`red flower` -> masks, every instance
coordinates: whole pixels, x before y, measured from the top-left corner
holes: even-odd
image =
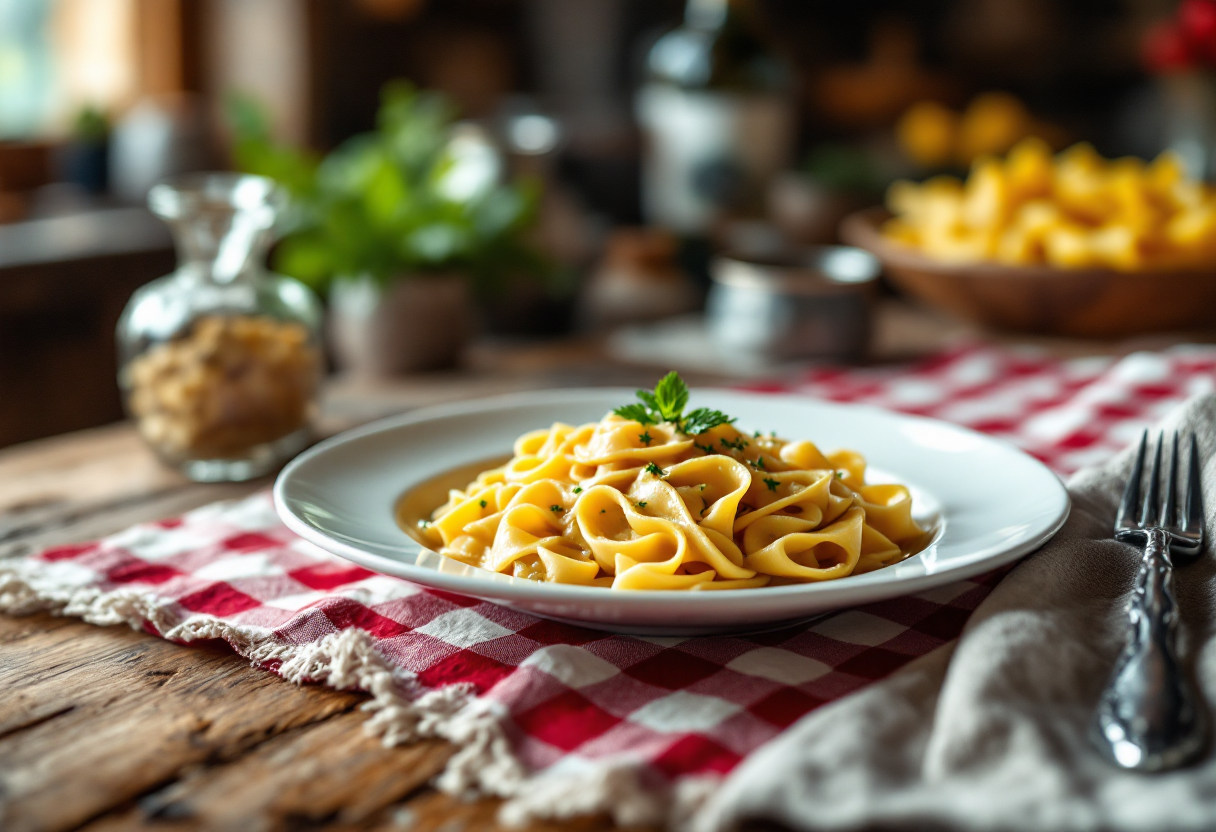
[[[1216,0],[1183,0],[1179,7],[1178,20],[1181,32],[1193,55],[1201,56],[1209,62],[1216,62]]]

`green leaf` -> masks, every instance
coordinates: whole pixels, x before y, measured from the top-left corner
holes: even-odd
[[[656,413],[660,413],[660,407],[653,393],[643,390],[638,390],[636,393],[637,398],[643,402],[645,406]]]
[[[689,392],[687,386],[676,371],[671,371],[659,381],[655,388],[654,397],[657,402],[657,408],[665,420],[674,422],[678,421],[689,399]]]
[[[274,260],[276,270],[296,278],[313,287],[323,284],[325,280],[332,272],[332,264],[331,253],[326,243],[315,234],[300,234],[286,237],[276,249]]]
[[[630,404],[616,408],[613,412],[617,415],[623,418],[633,420],[643,425],[649,425],[656,424],[656,420],[652,414],[644,405],[638,404]]]
[[[677,372],[671,371],[660,380],[653,391],[637,390],[636,395],[641,404],[627,405],[614,411],[619,415],[636,420],[645,425],[666,422],[673,423],[679,431],[691,436],[696,436],[718,425],[734,423],[734,419],[719,411],[700,407],[685,416],[683,412],[689,400],[689,390]]]
[[[690,436],[696,436],[722,424],[731,424],[736,420],[719,411],[706,408],[699,408],[685,415],[683,422],[683,431]]]
[[[363,194],[363,200],[368,216],[377,227],[388,228],[398,216],[404,206],[408,191],[406,183],[398,170],[386,160],[382,160],[367,182]]]

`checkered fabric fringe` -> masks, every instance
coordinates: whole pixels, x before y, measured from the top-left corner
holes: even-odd
[[[441,735],[463,747],[439,782],[448,790],[507,796],[506,820],[608,811],[621,823],[656,822],[682,793],[689,800],[765,741],[818,706],[847,695],[958,636],[969,615],[1001,577],[997,574],[843,612],[786,630],[755,635],[683,639],[616,636],[532,617],[503,607],[381,576],[325,554],[281,526],[265,493],[237,502],[208,506],[176,519],[132,528],[101,541],[53,549],[0,567],[0,608],[17,612],[46,607],[104,624],[125,622],[177,641],[222,637],[257,664],[291,679],[369,690],[372,728],[394,742]],[[762,390],[868,404],[946,419],[1013,441],[1063,474],[1104,459],[1182,399],[1216,388],[1216,349],[1195,347],[1109,359],[1055,361],[1034,353],[967,347],[910,367],[814,371],[794,384]]]

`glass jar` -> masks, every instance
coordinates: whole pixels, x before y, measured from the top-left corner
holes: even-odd
[[[207,173],[189,175],[161,182],[148,193],[149,206],[173,231],[179,259],[178,270],[137,290],[118,322],[119,380],[127,410],[146,441],[163,461],[197,481],[241,481],[266,474],[309,444],[323,366],[320,336],[321,308],[313,292],[295,280],[265,270],[263,263],[272,228],[285,200],[269,179],[239,174]]]

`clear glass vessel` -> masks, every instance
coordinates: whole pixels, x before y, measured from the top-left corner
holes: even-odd
[[[179,259],[177,271],[136,291],[118,322],[119,379],[127,409],[143,436],[161,459],[197,481],[240,481],[267,474],[309,443],[323,367],[320,336],[321,308],[313,292],[295,280],[267,271],[263,264],[272,229],[285,199],[269,179],[238,174],[206,173],[175,178],[158,184],[149,192],[149,207],[173,230]]]

